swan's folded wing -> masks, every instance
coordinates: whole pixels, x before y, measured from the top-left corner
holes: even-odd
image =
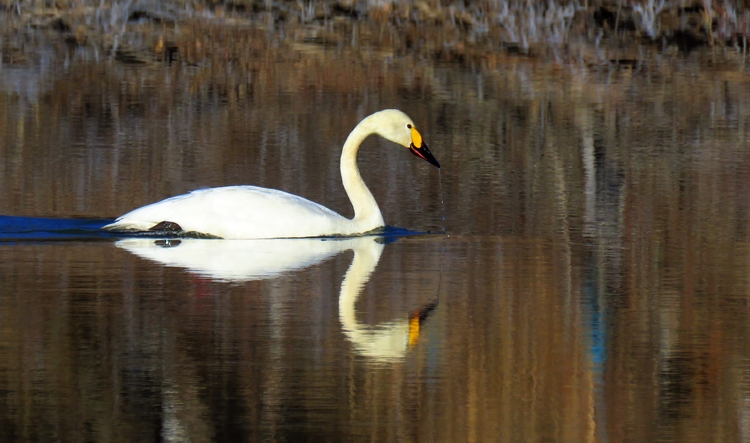
[[[139,208],[124,215],[104,228],[117,231],[146,231],[163,222],[171,222],[179,225],[183,231],[207,234],[223,238],[246,238],[315,237],[352,222],[325,207],[306,199],[278,190],[249,186],[234,186],[200,190],[174,197]]]

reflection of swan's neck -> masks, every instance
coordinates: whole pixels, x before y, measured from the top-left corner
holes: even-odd
[[[341,154],[340,165],[341,174],[344,187],[354,209],[354,221],[360,228],[356,232],[366,232],[384,225],[384,221],[380,210],[374,198],[361,177],[357,163],[357,154],[361,145],[365,138],[374,133],[376,129],[369,117],[358,124],[350,134],[345,143]]]
[[[343,331],[362,355],[381,360],[390,360],[403,358],[406,352],[410,333],[409,322],[403,319],[380,324],[374,327],[359,324],[356,319],[356,301],[364,285],[368,281],[380,258],[384,246],[377,241],[359,243],[354,249],[354,258],[342,282],[339,300],[339,316]]]
[[[357,324],[355,313],[355,303],[362,288],[367,281],[377,265],[383,250],[383,245],[375,241],[373,241],[354,248],[354,256],[351,264],[345,276],[341,286],[339,301],[339,309],[340,319],[345,329],[350,330],[355,330],[359,328]]]

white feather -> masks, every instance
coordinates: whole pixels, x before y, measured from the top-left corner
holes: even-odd
[[[252,186],[231,186],[198,190],[139,208],[121,217],[106,229],[146,231],[162,221],[168,221],[179,224],[184,231],[208,234],[227,239],[306,237],[319,236],[321,232],[333,232],[352,222],[323,206],[298,196],[277,190]]]

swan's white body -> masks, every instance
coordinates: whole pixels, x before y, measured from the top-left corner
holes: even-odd
[[[258,239],[312,237],[337,235],[348,236],[369,232],[385,225],[381,212],[374,198],[362,179],[356,161],[359,148],[364,139],[373,134],[377,134],[391,141],[411,149],[413,153],[439,167],[437,162],[422,142],[421,136],[408,116],[399,110],[384,110],[371,115],[360,122],[349,135],[342,149],[340,166],[343,184],[354,208],[355,215],[353,219],[348,219],[321,205],[301,197],[278,190],[251,186],[235,186],[198,190],[139,208],[120,217],[103,229],[119,231],[147,231],[164,222],[178,224],[181,231],[203,234],[228,239]]]
[[[157,220],[177,223],[184,231],[207,234],[226,239],[260,239],[306,237],[315,237],[325,235],[350,235],[375,229],[383,225],[383,219],[379,209],[368,221],[361,220],[356,223],[323,206],[301,197],[278,190],[251,186],[232,186],[199,190],[139,208],[119,218],[112,228],[134,231],[147,231],[159,223]]]

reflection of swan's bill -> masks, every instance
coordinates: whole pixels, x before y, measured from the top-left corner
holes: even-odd
[[[358,323],[356,316],[356,301],[364,285],[368,282],[382,255],[384,244],[375,237],[356,237],[343,239],[224,240],[183,239],[175,240],[131,239],[118,241],[116,245],[139,256],[169,266],[185,268],[191,272],[218,280],[239,282],[277,277],[287,272],[304,268],[349,249],[354,250],[354,258],[342,281],[339,298],[339,317],[343,331],[358,353],[377,361],[385,362],[398,361],[404,357],[408,349],[418,342],[422,323],[430,312],[437,306],[433,303],[416,310],[407,317],[373,326]]]

